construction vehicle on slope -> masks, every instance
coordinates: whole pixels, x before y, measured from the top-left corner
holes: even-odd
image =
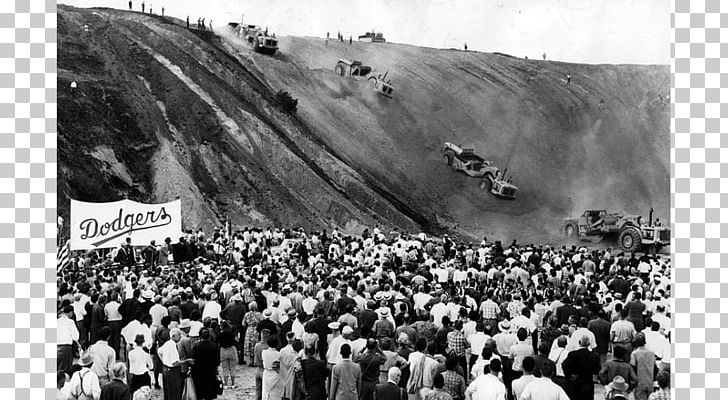
[[[605,210],[586,210],[582,215],[576,218],[568,218],[564,220],[563,234],[569,238],[578,238],[582,240],[593,238],[600,240],[608,237],[617,238],[618,243],[623,250],[629,252],[639,251],[646,246],[654,246],[656,250],[670,243],[671,228],[653,225],[652,220],[653,210],[650,211],[649,221],[645,225],[642,216],[626,214],[622,212],[609,213]]]
[[[275,54],[278,49],[278,40],[274,34],[269,34],[267,28],[263,28],[257,25],[237,23],[231,22],[228,25],[235,35],[250,44],[254,51],[262,54],[271,55]]]
[[[335,66],[334,71],[337,75],[344,76],[364,78],[368,76],[368,81],[372,83],[374,88],[379,94],[388,98],[392,98],[393,88],[391,81],[386,79],[388,74],[388,71],[383,74],[372,72],[372,66],[364,65],[361,61],[342,59],[340,59]]]
[[[515,199],[519,188],[504,179],[499,168],[476,154],[472,148],[465,148],[446,141],[443,147],[443,160],[447,165],[472,177],[482,178],[479,186],[482,190],[504,199]]]

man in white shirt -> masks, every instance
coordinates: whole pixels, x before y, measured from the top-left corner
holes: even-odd
[[[90,302],[90,298],[84,294],[76,293],[74,297],[74,302],[72,303],[73,309],[78,331],[79,331],[79,343],[81,346],[85,346],[88,340],[88,333],[84,325],[84,318],[86,314],[85,307],[86,303]]]
[[[85,354],[79,361],[78,363],[82,368],[73,375],[67,387],[67,395],[74,399],[85,400],[99,400],[100,398],[101,390],[98,378],[94,372],[90,368],[93,363],[93,359],[90,354]]]
[[[425,293],[424,289],[424,285],[421,285],[418,290],[418,292],[413,296],[414,304],[414,309],[419,312],[425,312],[425,305],[433,298],[429,294]]]
[[[164,396],[165,400],[181,400],[183,388],[184,378],[181,371],[181,366],[192,364],[192,359],[180,360],[177,344],[181,338],[181,331],[177,328],[173,328],[170,332],[170,339],[166,342],[158,349],[158,353],[163,365],[163,378]]]
[[[99,340],[94,344],[89,347],[88,352],[93,360],[93,364],[90,368],[96,375],[98,377],[99,385],[103,386],[111,381],[110,371],[114,364],[116,359],[116,352],[108,345],[108,341],[111,331],[109,327],[105,326],[99,330]]]
[[[118,293],[115,292],[110,295],[108,303],[104,306],[104,310],[109,326],[111,329],[111,335],[109,339],[109,344],[115,351],[118,358],[120,354],[120,341],[122,325],[122,317],[118,310],[120,305]]]
[[[484,333],[484,325],[482,321],[476,323],[476,332],[466,337],[467,342],[470,344],[470,349],[471,353],[469,363],[471,369],[473,365],[476,362],[478,357],[482,354],[482,350],[487,340],[490,339],[490,336]]]
[[[63,310],[57,321],[57,371],[69,371],[72,365],[73,359],[73,343],[79,341],[79,333],[75,321],[69,318],[73,313],[73,307],[69,305],[63,308]]]
[[[532,381],[526,386],[518,400],[569,400],[568,396],[562,388],[551,380],[555,372],[554,364],[551,362],[545,362],[541,367],[541,371],[542,377]]]
[[[216,319],[217,321],[221,321],[220,314],[221,310],[221,306],[217,300],[218,296],[216,292],[212,292],[210,295],[209,301],[206,302],[202,315],[203,322],[207,318]]]
[[[151,327],[154,332],[157,328],[161,326],[161,321],[163,317],[168,315],[168,309],[162,305],[162,300],[163,300],[162,296],[158,295],[154,299],[154,305],[150,308],[149,313],[152,317],[152,322]]]
[[[449,312],[448,302],[447,295],[443,294],[441,298],[441,302],[434,304],[431,309],[430,313],[433,317],[433,322],[438,329],[442,327],[442,317],[448,314]]]
[[[653,320],[650,330],[645,330],[646,348],[654,353],[655,353],[656,365],[663,370],[670,361],[671,351],[671,347],[669,342],[666,337],[659,332],[661,327],[659,323]]]
[[[121,334],[127,344],[128,349],[129,351],[131,347],[137,334],[143,334],[145,338],[144,347],[150,349],[153,342],[151,333],[151,329],[147,325],[142,323],[135,319],[132,319],[122,331]]]
[[[142,334],[137,334],[135,340],[135,347],[129,353],[130,392],[133,393],[143,386],[151,386],[151,380],[149,372],[154,368],[153,362],[151,356],[143,349],[144,337]]]
[[[500,360],[492,360],[488,367],[489,373],[478,376],[468,387],[465,392],[466,400],[506,400],[506,386],[497,378],[501,370],[501,364]]]
[[[535,362],[532,356],[528,356],[523,359],[522,364],[523,375],[519,378],[512,381],[511,385],[513,393],[515,400],[519,400],[522,399],[522,394],[526,387],[535,379],[536,379],[532,373],[535,366]]]

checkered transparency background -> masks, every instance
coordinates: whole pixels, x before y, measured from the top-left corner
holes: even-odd
[[[728,6],[725,0],[721,11],[721,0],[694,1],[677,0],[674,5],[672,21],[673,35],[672,56],[673,86],[672,97],[674,105],[672,126],[673,138],[673,205],[674,241],[673,246],[675,270],[674,330],[673,393],[675,399],[719,399],[728,397],[728,379],[728,347],[721,328],[728,328],[728,313],[720,314],[727,304],[720,298],[728,296],[728,286],[723,286],[722,282],[728,283],[728,275],[720,267],[728,258],[721,257],[720,250],[728,236],[728,215],[720,209],[728,206],[728,195],[721,195],[722,190],[728,193],[723,177],[728,178],[728,159],[722,145],[728,146],[728,136],[720,133],[728,128],[720,119],[728,116],[728,97],[721,84],[728,86],[728,74],[720,74],[725,68],[720,56],[728,56]]]
[[[0,0],[0,305],[0,399],[53,398],[55,381],[55,316],[56,126],[56,3],[52,0]],[[728,287],[723,291],[721,265],[724,261],[720,254],[723,232],[728,239],[728,212],[722,212],[720,207],[728,207],[728,195],[722,196],[722,175],[728,177],[728,160],[724,166],[723,137],[728,146],[728,135],[721,135],[721,116],[728,116],[728,107],[721,104],[728,96],[720,87],[724,81],[728,87],[728,74],[721,74],[722,54],[728,56],[728,3],[721,14],[721,0],[694,1],[676,0],[671,25],[673,29],[672,70],[674,74],[673,103],[673,201],[675,288],[674,399],[722,398],[721,385],[728,387],[728,375],[721,375],[721,370],[728,371],[728,343],[721,344],[721,326],[728,328],[728,314],[722,315],[719,310],[725,307],[721,297],[728,296]]]
[[[32,0],[0,0],[0,398],[7,399],[53,398],[55,394],[55,290],[56,152],[56,1]]]

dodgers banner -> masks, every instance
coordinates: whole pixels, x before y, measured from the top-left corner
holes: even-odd
[[[151,240],[155,240],[160,244],[167,236],[175,240],[181,236],[181,200],[160,204],[145,204],[127,200],[104,203],[91,203],[71,200],[70,231],[70,246],[72,250],[81,250],[118,247],[127,237],[131,238],[132,245],[139,246],[148,245]]]

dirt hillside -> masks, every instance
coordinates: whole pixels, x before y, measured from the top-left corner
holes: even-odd
[[[465,236],[544,241],[557,237],[561,219],[588,207],[647,214],[651,205],[662,220],[669,218],[669,107],[664,100],[670,85],[668,66],[581,65],[518,59],[502,55],[426,48],[395,44],[343,43],[315,38],[281,37],[281,51],[273,57],[257,54],[231,37],[199,37],[175,20],[109,9],[81,9],[59,6],[59,210],[67,214],[69,197],[90,201],[104,201],[127,197],[143,201],[168,201],[180,196],[186,225],[209,227],[230,216],[234,224],[334,227],[357,233],[366,224],[434,233],[451,232]],[[452,171],[442,162],[441,151],[445,140],[463,144],[508,171],[520,191],[517,201],[504,201],[479,191],[478,180]],[[396,91],[390,100],[376,94],[368,82],[334,75],[333,68],[339,58],[360,60],[390,77]],[[285,113],[274,93],[286,89],[299,101],[297,113]],[[568,71],[572,76],[572,85],[564,84]],[[71,81],[79,82],[76,91],[69,88]]]

